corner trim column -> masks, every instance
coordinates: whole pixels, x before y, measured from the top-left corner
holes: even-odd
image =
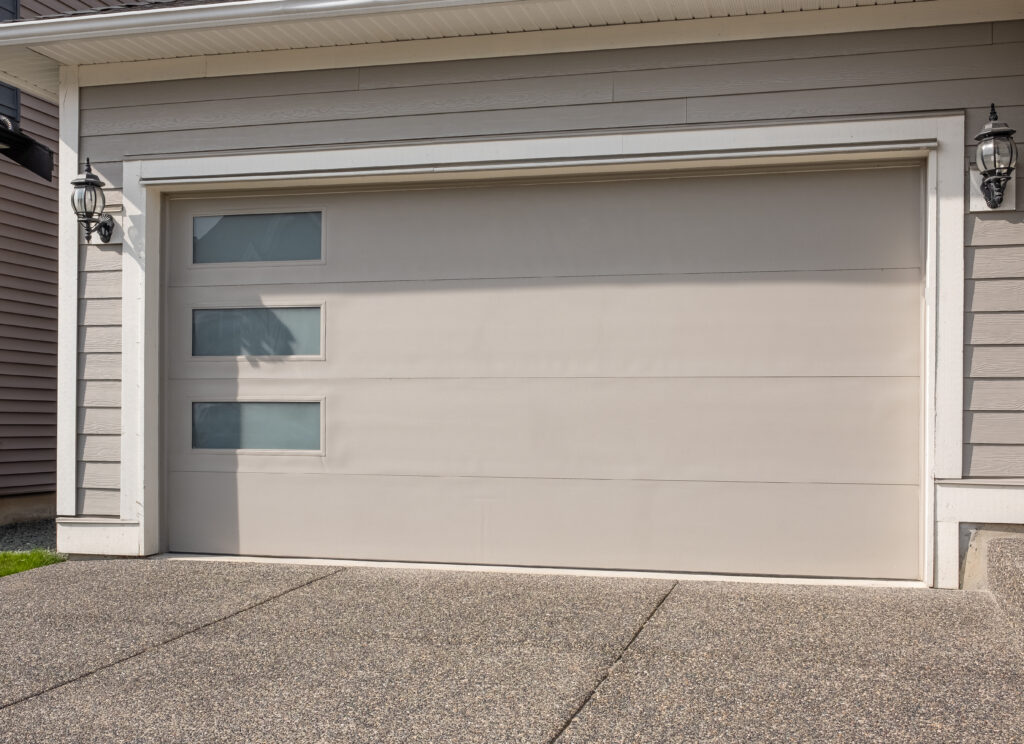
[[[72,188],[70,183],[77,173],[79,142],[79,100],[78,67],[66,66],[60,68],[58,171],[58,283],[57,428],[56,464],[57,510],[58,516],[74,516],[77,512],[77,379],[79,226],[70,206]]]
[[[122,521],[138,523],[138,555],[160,550],[160,386],[161,201],[164,194],[185,192],[458,180],[556,176],[806,164],[825,165],[886,160],[918,161],[925,165],[926,226],[922,249],[925,257],[925,293],[922,314],[922,379],[920,525],[920,580],[929,586],[935,582],[936,549],[935,480],[960,477],[962,469],[964,211],[963,112],[931,115],[657,131],[303,151],[285,150],[255,153],[128,161],[124,163],[124,260]]]
[[[160,464],[159,393],[161,378],[159,363],[161,342],[160,315],[161,278],[160,263],[161,198],[159,192],[142,186],[140,161],[125,161],[123,165],[122,340],[122,398],[121,519],[138,523],[137,555],[150,555],[161,551],[159,486],[161,478]]]

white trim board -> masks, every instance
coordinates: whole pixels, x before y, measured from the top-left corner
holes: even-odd
[[[910,589],[928,588],[926,582],[909,580],[884,580],[717,574],[602,569],[581,569],[521,566],[497,566],[491,565],[336,559],[290,558],[255,556],[234,556],[176,553],[163,553],[151,557],[156,560],[252,563],[265,563],[293,565],[343,566],[462,572],[596,577],[603,578],[631,578],[661,580],[824,586],[878,587]]]
[[[72,190],[71,181],[77,174],[79,145],[79,92],[77,67],[63,67],[61,71],[61,98],[59,106],[58,185],[59,214],[58,237],[58,310],[57,423],[56,467],[57,515],[75,516],[77,501],[77,373],[79,229],[76,217],[69,208]]]
[[[221,184],[241,188],[249,181],[292,184],[305,182],[329,184],[387,177],[403,181],[419,176],[485,177],[543,175],[554,169],[596,172],[616,169],[641,170],[648,167],[713,169],[725,166],[773,165],[803,162],[835,162],[854,159],[882,159],[898,155],[925,159],[927,151],[939,147],[957,121],[963,130],[963,115],[953,114],[924,118],[903,117],[842,121],[708,127],[644,132],[471,141],[377,147],[343,148],[138,160],[140,175],[143,186],[162,186],[164,191],[189,190]],[[956,159],[956,173],[962,178],[962,152]],[[945,166],[953,166],[948,152]],[[929,122],[927,130],[919,124]]]
[[[998,524],[1024,524],[1024,486],[1010,487],[995,485],[976,485],[969,481],[936,484],[936,587],[956,590],[960,585],[960,550],[959,529],[961,523]]]
[[[160,345],[160,315],[161,277],[159,272],[162,199],[158,190],[134,188],[123,192],[122,309],[122,450],[120,474],[121,490],[121,518],[138,522],[136,555],[148,555],[158,551],[160,543],[160,515],[159,489],[161,474],[159,465],[160,429],[159,421]],[[127,160],[123,167],[124,183],[141,184],[140,162]]]
[[[135,522],[113,518],[67,518],[57,517],[58,551],[67,554],[126,556],[138,555],[137,548],[139,524]]]
[[[920,577],[930,586],[934,575],[934,479],[961,477],[962,427],[964,174],[963,163],[964,117],[949,115],[667,131],[292,152],[126,161],[124,168],[124,335],[123,376],[125,412],[122,438],[122,517],[139,521],[138,555],[160,551],[158,483],[160,479],[159,423],[159,272],[146,267],[159,267],[161,199],[174,192],[356,183],[379,179],[399,181],[615,172],[767,164],[820,165],[882,156],[920,159],[926,166],[926,265],[923,332],[924,364],[922,513]]]

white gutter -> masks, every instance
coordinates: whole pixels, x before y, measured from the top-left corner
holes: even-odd
[[[53,43],[254,24],[297,22],[335,17],[468,9],[500,5],[541,7],[552,0],[242,0],[215,4],[107,12],[5,23],[0,23],[0,47],[29,47]],[[1024,18],[1024,0],[918,0],[879,5],[854,5],[818,10],[780,11],[777,3],[765,0],[761,12],[734,15],[724,11],[722,15],[693,20],[635,23],[628,25],[655,28],[683,24],[700,24],[744,21],[776,27],[800,16],[812,16],[819,19],[816,33],[835,33],[892,28],[987,22]],[[593,30],[607,24],[597,23],[581,28],[559,30],[564,32]],[[709,33],[702,41],[727,40],[731,36]],[[751,31],[741,38],[758,38],[763,35]],[[541,33],[551,33],[556,29],[543,29]]]
[[[28,46],[63,41],[193,29],[270,22],[290,22],[351,15],[368,15],[381,13],[440,10],[477,6],[528,4],[537,0],[240,0],[242,1],[204,5],[119,11],[22,21],[0,24],[0,46]]]

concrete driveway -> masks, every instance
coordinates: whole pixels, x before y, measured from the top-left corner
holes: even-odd
[[[544,743],[795,741],[1024,742],[1024,653],[1011,618],[1023,619],[1024,540],[993,542],[1006,590],[997,593],[651,580],[167,560],[71,562],[0,579],[0,742],[69,742],[329,742]]]

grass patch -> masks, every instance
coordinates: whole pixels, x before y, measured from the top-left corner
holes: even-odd
[[[35,568],[61,562],[67,559],[62,555],[45,549],[37,549],[29,551],[0,551],[0,577]]]

